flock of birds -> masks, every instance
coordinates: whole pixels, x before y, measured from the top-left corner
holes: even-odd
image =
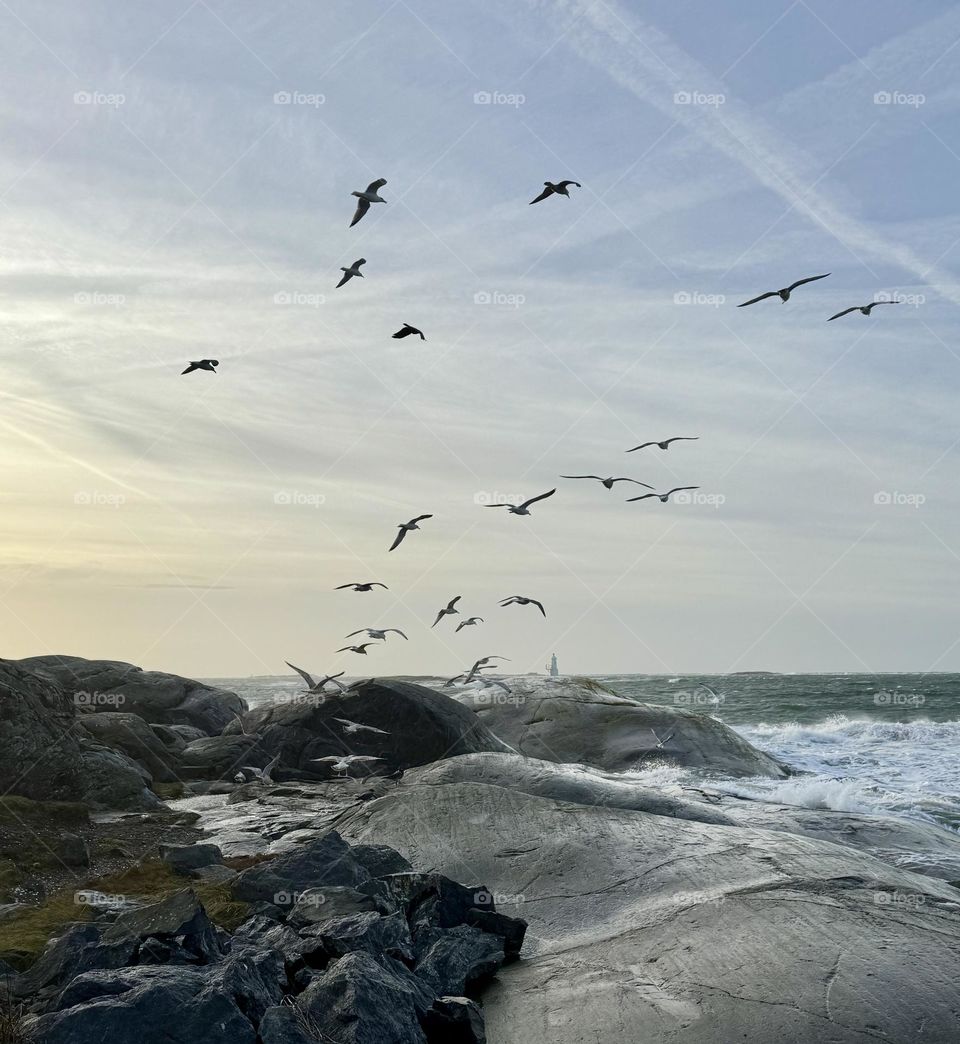
[[[657,498],[664,504],[676,493],[700,489],[695,485],[678,486],[662,492],[632,476],[560,475],[565,480],[595,480],[610,492],[620,482],[635,484],[651,491],[628,498],[627,503]],[[492,661],[507,659],[501,656],[486,656],[444,684],[448,686],[456,683],[482,691],[496,688],[511,692],[505,683],[484,676],[481,672],[499,667]],[[287,663],[307,683],[305,693],[320,700],[332,692],[347,694],[362,684],[363,679],[346,686],[340,680],[345,671],[316,679],[303,669]],[[368,640],[344,646],[335,651],[367,656],[367,650],[385,642],[389,634],[396,634],[406,641],[409,637],[399,628],[362,627],[346,635],[346,640],[363,634]],[[352,193],[358,201],[349,227],[357,226],[374,204],[387,204],[379,192],[388,182],[381,178]],[[799,287],[827,278],[831,272],[800,279],[781,289],[768,291],[741,303],[738,307],[745,307],[775,297],[785,304]],[[329,763],[336,774],[346,776],[353,765],[383,760],[375,756],[347,754],[313,759],[320,763]],[[505,508],[512,515],[530,516],[532,506],[555,496],[557,487],[518,503],[503,502],[483,505],[492,508]],[[410,533],[420,530],[420,523],[432,519],[434,514],[424,513],[400,524],[387,552],[396,551]],[[555,195],[570,198],[570,187],[583,187],[572,179],[557,182],[545,181],[543,190],[529,203],[534,205]],[[627,450],[631,453],[654,447],[666,452],[675,442],[699,440],[699,436],[679,435],[660,440],[645,441]],[[334,718],[347,737],[363,733],[390,735],[384,730],[343,718]],[[253,779],[269,783],[278,758],[261,770],[247,766],[236,777],[237,783]],[[342,276],[335,287],[341,288],[355,278],[365,278],[361,268],[368,262],[362,256],[348,266],[341,267]],[[546,611],[541,601],[524,595],[511,595],[500,600],[499,606],[533,606],[546,618]],[[856,311],[868,317],[877,304],[896,304],[897,300],[876,300],[868,304],[851,306],[829,317],[830,322]],[[380,581],[355,581],[340,585],[335,589],[366,593],[388,586]],[[457,595],[438,611],[430,629],[435,628],[446,617],[460,614],[457,604],[463,596]],[[182,375],[203,370],[216,374],[219,360],[202,359],[190,362]],[[422,330],[405,322],[391,337],[398,339],[414,336],[427,340]],[[484,617],[469,616],[458,623],[455,632],[484,623]],[[657,750],[667,741],[657,739]]]

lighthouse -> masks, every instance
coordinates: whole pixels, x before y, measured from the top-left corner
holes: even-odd
[[[547,668],[548,672],[551,677],[557,677],[559,674],[557,656],[554,652],[552,655],[550,663]]]

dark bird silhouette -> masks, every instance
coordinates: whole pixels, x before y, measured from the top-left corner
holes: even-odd
[[[560,478],[571,479],[593,479],[598,481],[608,490],[612,490],[615,483],[622,481],[631,482],[652,490],[654,487],[634,479],[622,477],[612,477],[604,478],[600,476],[592,475],[561,475]]]
[[[885,304],[898,304],[899,302],[895,300],[882,300],[880,301],[875,301],[863,306],[853,306],[831,316],[827,321],[831,321],[851,313],[858,311],[866,316],[870,316],[872,310],[875,306]]]
[[[344,647],[336,650],[337,653],[345,651],[350,651],[358,654],[367,655],[366,650],[373,643],[362,643],[364,644]]]
[[[418,523],[422,521],[433,517],[433,514],[424,514],[398,526],[399,531],[393,543],[388,550],[393,551],[403,540],[408,532],[420,529]]]
[[[558,183],[544,182],[545,188],[536,198],[530,201],[530,205],[534,204],[543,200],[554,194],[558,194],[569,198],[569,186],[573,185],[577,187],[582,187],[580,183],[570,180],[565,180]]]
[[[365,190],[350,193],[359,200],[349,227],[352,227],[359,222],[369,209],[372,203],[387,203],[378,195],[378,190],[388,183],[385,179],[378,179],[370,184]]]
[[[342,671],[333,675],[327,675],[320,679],[316,680],[306,671],[286,661],[284,662],[292,669],[304,680],[308,687],[308,691],[312,693],[322,693],[325,687],[328,683],[332,683],[343,692],[347,691],[343,685],[336,680],[346,672]]]
[[[529,506],[537,502],[545,499],[555,494],[556,488],[545,493],[529,499],[519,505],[515,505],[507,503],[489,504],[484,506],[490,508],[505,508],[511,513],[518,515],[530,515]]]
[[[398,629],[394,628],[386,628],[382,629],[372,628],[361,628],[345,636],[345,639],[362,633],[366,634],[369,638],[379,640],[386,640],[387,633],[396,633],[406,640],[409,640],[405,633]]]
[[[400,339],[412,335],[419,335],[422,341],[426,339],[422,331],[408,323],[404,322],[402,328],[391,336],[395,339]]]
[[[515,595],[500,601],[499,604],[503,607],[513,604],[522,605],[534,605],[538,607],[544,617],[546,617],[546,613],[542,604],[537,600],[523,596]]]
[[[695,490],[700,486],[692,486],[690,487],[676,487],[664,493],[650,493],[629,499],[625,502],[631,502],[643,500],[650,498],[658,498],[662,503],[666,503],[672,494],[680,491]]]
[[[341,590],[350,588],[357,592],[367,592],[371,591],[373,587],[380,587],[388,591],[388,586],[380,582],[352,582],[336,587],[335,590]]]
[[[337,285],[337,289],[341,287],[354,277],[364,277],[362,272],[360,272],[360,267],[366,263],[366,258],[360,258],[351,265],[353,266],[345,267],[341,266],[340,270],[344,273]]]
[[[668,450],[671,443],[678,441],[696,441],[700,437],[687,437],[680,436],[669,438],[663,441],[649,441],[634,447],[625,452],[632,452],[652,446],[656,446],[660,449],[664,451]]]
[[[431,627],[435,627],[445,615],[458,614],[459,610],[455,608],[456,603],[463,597],[458,595],[449,601],[446,607],[439,611],[435,620]]]
[[[802,285],[825,278],[832,273],[827,273],[821,275],[800,279],[789,286],[775,291],[770,291],[742,303],[737,307],[743,307],[754,304],[762,300],[772,297],[778,296],[784,304],[789,300],[792,292],[797,288]]]
[[[185,375],[198,370],[206,370],[216,374],[216,368],[219,364],[219,360],[209,359],[205,359],[197,361],[191,361],[186,369],[180,375]]]

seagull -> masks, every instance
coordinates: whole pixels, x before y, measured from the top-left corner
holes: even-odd
[[[387,585],[380,582],[353,582],[338,586],[335,590],[340,590],[350,588],[357,592],[367,592],[371,591],[373,587],[378,586],[388,590]]]
[[[894,300],[878,300],[863,306],[853,306],[831,316],[827,321],[832,321],[853,312],[858,311],[866,316],[870,316],[872,310],[875,306],[883,304],[897,304],[901,302]]]
[[[348,719],[333,718],[333,719],[344,726],[344,732],[348,734],[354,734],[361,731],[366,731],[379,734],[390,735],[387,731],[367,725],[354,722]]]
[[[186,369],[180,375],[185,375],[198,370],[206,370],[215,374],[217,372],[216,368],[219,364],[219,360],[209,359],[205,359],[197,361],[191,361]]]
[[[363,274],[358,269],[367,262],[365,258],[360,258],[349,267],[341,267],[341,271],[344,273],[337,285],[337,289],[341,287],[355,276],[363,278]]]
[[[286,661],[285,661],[289,667],[302,677],[308,686],[308,691],[312,693],[322,693],[325,687],[329,683],[333,683],[343,692],[347,691],[343,685],[336,680],[344,675],[345,670],[333,675],[325,676],[319,680],[314,680],[311,675],[302,669]]]
[[[672,494],[681,491],[700,489],[699,485],[689,487],[676,487],[662,494],[656,493],[650,493],[629,499],[625,502],[631,502],[638,501],[650,498],[657,498],[663,503],[667,503],[668,499]]]
[[[339,774],[348,775],[352,764],[356,762],[364,762],[384,760],[384,758],[361,755],[345,755],[341,756],[328,756],[310,760],[316,763],[328,762],[332,764],[332,768]]]
[[[357,207],[349,227],[355,226],[367,212],[372,203],[387,203],[379,195],[379,190],[388,182],[381,178],[369,184],[364,191],[355,191],[350,194],[358,199]]]
[[[509,694],[513,691],[504,683],[495,679],[479,678],[473,685],[477,694],[493,689],[499,688]]]
[[[709,694],[710,698],[708,702],[713,705],[717,705],[718,706],[724,702],[725,698],[722,694],[718,693],[713,687],[705,683],[700,683],[695,691],[704,690]]]
[[[449,601],[446,607],[439,611],[433,625],[430,627],[435,627],[445,615],[452,614],[458,614],[459,610],[455,608],[456,603],[463,597],[459,595]]]
[[[465,627],[475,625],[484,622],[482,617],[471,617],[458,624],[455,633],[459,632],[459,630]]]
[[[559,477],[569,479],[594,479],[600,482],[608,490],[612,490],[614,484],[620,481],[626,481],[635,483],[652,490],[654,487],[634,479],[622,477],[611,477],[605,478],[594,475],[579,475],[575,476],[569,475],[562,475]]]
[[[402,328],[391,336],[395,339],[400,339],[412,335],[419,335],[420,339],[425,341],[425,336],[422,331],[408,323],[404,322]]]
[[[371,639],[386,640],[386,633],[397,633],[406,640],[409,640],[403,631],[393,628],[378,629],[374,628],[363,628],[346,635],[345,639],[359,634],[364,633]]]
[[[654,749],[663,749],[666,743],[667,743],[671,740],[677,730],[674,730],[666,737],[661,741],[655,730],[651,729],[651,731],[656,741],[656,745]]]
[[[530,515],[529,506],[537,502],[545,499],[555,494],[556,487],[548,492],[529,499],[521,504],[517,505],[506,503],[488,504],[483,506],[490,508],[499,508],[504,507],[508,509],[509,513],[520,515]]]
[[[496,669],[496,665],[490,663],[489,661],[493,659],[504,659],[510,662],[508,658],[494,654],[477,660],[469,670],[454,677],[445,682],[446,687],[463,678],[464,685],[469,684],[479,671],[486,669]]]
[[[522,596],[516,595],[503,600],[498,603],[503,607],[513,604],[524,605],[528,605],[532,604],[537,606],[540,610],[544,617],[546,617],[545,609],[539,601]]]
[[[569,193],[568,188],[571,184],[577,187],[582,187],[580,183],[570,180],[565,180],[558,183],[544,182],[545,188],[534,200],[530,201],[530,205],[541,201],[553,194],[558,194],[569,198]]]
[[[398,547],[408,532],[420,529],[418,523],[424,520],[432,518],[433,514],[424,514],[404,523],[398,525],[399,531],[393,543],[388,550],[391,551]]]
[[[665,451],[669,449],[670,444],[676,441],[696,441],[700,437],[690,437],[679,436],[672,437],[662,441],[648,441],[625,452],[631,452],[652,446],[656,446]]]
[[[262,769],[251,766],[243,766],[242,768],[244,773],[250,773],[256,781],[264,784],[273,783],[272,773],[280,761],[280,755],[278,754]]]
[[[238,714],[234,713],[234,717],[238,722],[240,726],[240,731],[242,735],[247,735],[242,717]]]
[[[358,654],[367,655],[366,650],[372,643],[367,642],[360,645],[356,645],[344,647],[335,651],[336,652],[350,651]]]
[[[779,296],[784,303],[789,300],[792,292],[801,285],[825,278],[832,273],[827,273],[821,275],[800,279],[789,286],[776,291],[769,291],[745,302],[741,303],[738,307],[744,307],[774,296]]]

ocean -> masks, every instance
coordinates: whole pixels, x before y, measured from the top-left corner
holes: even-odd
[[[960,833],[960,674],[834,675],[764,674],[675,676],[624,674],[590,676],[622,696],[708,713],[724,722],[754,745],[808,774],[782,781],[763,779],[725,779],[650,760],[642,771],[628,774],[652,786],[669,787],[697,781],[742,798],[833,810],[876,814],[918,820]],[[298,677],[212,678],[208,682],[236,691],[252,706],[303,690]],[[434,685],[437,678],[409,678]]]

